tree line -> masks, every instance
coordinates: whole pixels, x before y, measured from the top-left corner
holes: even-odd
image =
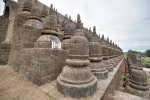
[[[142,58],[141,57],[142,65],[142,66],[146,68],[150,68],[150,49],[146,50],[145,52],[141,52],[132,50],[127,50],[129,51],[124,53],[124,54],[126,58],[128,54],[134,54],[138,56],[140,55]]]
[[[143,57],[150,57],[150,50],[149,49],[144,52],[136,51],[132,50],[128,50],[128,52],[123,53],[127,55],[130,54],[141,55]]]

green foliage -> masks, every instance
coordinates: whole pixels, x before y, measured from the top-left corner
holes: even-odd
[[[150,50],[146,50],[145,55],[148,57],[150,57]]]
[[[129,51],[124,53],[124,54],[126,58],[128,54],[135,54],[136,56],[141,55],[142,59],[141,57],[142,65],[142,66],[146,68],[149,68],[150,64],[150,50],[146,50],[145,52],[141,52],[132,50],[127,50]]]
[[[150,64],[150,58],[148,57],[142,57],[141,62],[142,60],[142,66],[146,68],[149,68]]]
[[[150,57],[150,50],[146,50],[145,52],[141,52],[132,50],[127,50],[129,51],[124,53],[125,57],[129,54],[141,55],[141,57]]]
[[[132,54],[144,56],[145,55],[141,52],[132,50],[127,50],[129,51],[125,53],[125,56],[129,55],[127,54]]]
[[[128,54],[139,54],[141,52],[130,50],[128,50]]]
[[[45,95],[50,98],[50,99],[55,100],[55,98],[47,92],[46,93]]]

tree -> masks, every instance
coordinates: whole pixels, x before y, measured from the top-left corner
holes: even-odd
[[[145,55],[148,57],[150,57],[150,50],[149,49],[145,51]]]
[[[128,54],[139,54],[141,52],[130,50],[128,50]]]

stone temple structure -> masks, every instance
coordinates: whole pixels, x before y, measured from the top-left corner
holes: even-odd
[[[52,85],[48,93],[58,100],[72,100],[76,99],[89,100],[113,100],[117,93],[124,93],[124,95],[130,94],[140,96],[144,98],[149,99],[150,97],[149,86],[147,82],[147,76],[142,69],[140,60],[136,59],[134,55],[130,55],[126,58],[124,58],[122,49],[109,38],[105,39],[103,34],[101,37],[96,31],[96,26],[93,27],[93,31],[91,28],[85,28],[86,25],[82,22],[79,13],[77,16],[77,21],[73,21],[70,16],[66,15],[66,13],[64,17],[52,4],[48,7],[37,0],[19,0],[16,2],[12,0],[3,0],[5,4],[4,11],[3,15],[0,18],[0,65],[8,64],[16,71],[22,74],[35,84],[40,85],[51,84],[55,83],[56,86]]]

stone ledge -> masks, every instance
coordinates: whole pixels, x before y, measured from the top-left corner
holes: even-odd
[[[116,89],[117,91],[117,89],[119,85],[119,79],[121,79],[121,75],[119,74],[122,74],[124,70],[125,64],[125,59],[123,58],[116,67],[115,67],[113,72],[109,72],[108,77],[107,79],[102,80],[98,80],[97,85],[97,89],[95,93],[94,94],[94,95],[84,98],[78,99],[75,100],[112,100],[112,97],[111,96]],[[74,99],[70,97],[66,97],[57,90],[56,83],[57,81],[55,80],[50,83],[48,83],[44,85],[40,86],[40,89],[44,92],[49,93],[49,95],[50,95],[57,100],[74,100]]]
[[[111,97],[113,97],[113,100],[148,100],[134,95],[129,94],[119,91],[115,91],[114,94],[115,95]]]

